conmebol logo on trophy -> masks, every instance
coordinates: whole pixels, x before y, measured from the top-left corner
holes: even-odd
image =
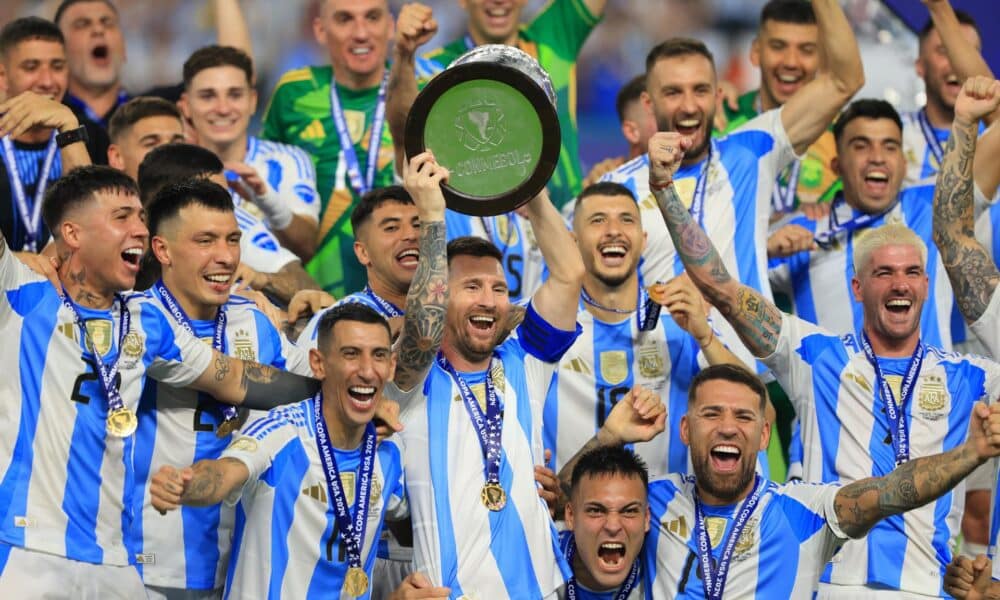
[[[411,107],[406,126],[406,152],[411,157],[430,148],[438,162],[452,171],[449,181],[443,188],[449,208],[467,214],[485,216],[506,213],[527,202],[545,186],[554,171],[559,156],[560,132],[555,106],[555,94],[548,76],[533,58],[519,49],[503,45],[488,45],[475,48],[458,59],[446,70],[429,82]]]

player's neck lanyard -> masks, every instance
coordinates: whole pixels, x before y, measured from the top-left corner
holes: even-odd
[[[405,314],[403,310],[399,308],[394,304],[383,298],[374,292],[369,284],[363,290],[363,292],[367,297],[379,307],[381,313],[387,318],[403,317]]]
[[[711,542],[706,530],[704,511],[696,490],[694,496],[695,520],[694,525],[702,578],[705,589],[705,596],[707,600],[721,600],[734,549],[750,517],[759,501],[764,488],[762,479],[759,475],[755,477],[754,490],[743,502],[740,506],[735,520],[727,538],[716,569],[712,569]]]
[[[152,286],[163,304],[168,310],[173,318],[182,328],[193,336],[197,337],[190,319],[168,288],[159,280]],[[212,347],[217,351],[223,354],[227,354],[225,334],[227,322],[227,314],[224,306],[220,306],[217,311],[213,330]],[[236,407],[229,404],[216,402],[217,408],[222,414],[224,421],[235,422],[238,418],[238,411]]]
[[[24,185],[18,169],[13,142],[9,135],[2,138],[3,158],[9,177],[11,190],[13,194],[20,218],[26,233],[26,238],[23,250],[36,253],[39,249],[38,245],[41,240],[41,231],[42,227],[41,210],[50,172],[57,150],[56,136],[57,132],[53,130],[46,148],[46,155],[37,179],[36,190],[32,206],[29,212]]]
[[[486,485],[499,485],[499,475],[501,459],[501,445],[503,417],[493,378],[493,366],[499,360],[495,355],[491,360],[485,378],[486,414],[482,411],[476,398],[465,379],[459,374],[443,354],[439,352],[437,357],[438,365],[452,377],[458,387],[466,409],[471,419],[479,440],[485,464]]]
[[[82,112],[89,120],[106,127],[108,123],[108,119],[98,114],[88,105],[84,101],[72,94],[66,94],[66,101],[74,108]],[[129,95],[123,90],[119,90],[116,100],[111,112],[116,108],[129,100]]]
[[[88,341],[108,404],[108,413],[113,413],[126,407],[115,381],[118,376],[118,358],[120,357],[125,338],[130,328],[130,313],[124,299],[120,294],[116,294],[114,302],[119,304],[120,310],[118,345],[118,352],[113,362],[108,363],[98,350],[95,340],[89,334],[84,321],[75,303],[71,300],[67,291],[62,287],[61,302],[73,313],[74,321],[82,335],[86,346]]]
[[[480,221],[489,240],[505,253],[511,245],[511,240],[515,239],[519,240],[523,239],[518,215],[514,212],[510,212],[503,215],[488,217],[480,217]],[[498,228],[494,229],[493,224],[499,216],[506,216],[508,224],[506,239],[499,238]]]
[[[937,164],[940,166],[943,160],[944,154],[943,148],[935,133],[935,131],[927,116],[926,106],[917,112],[917,120],[926,143],[928,147],[935,159]]]
[[[367,168],[364,181],[362,178],[358,156],[346,122],[343,108],[338,95],[335,77],[331,81],[331,87],[330,96],[332,117],[335,124],[351,185],[360,196],[373,188],[376,174],[386,109],[386,92],[389,73],[387,68],[378,91],[374,115],[372,120],[368,151],[368,157]]]
[[[368,519],[376,445],[376,433],[373,423],[367,424],[361,446],[361,456],[357,483],[355,487],[354,510],[353,520],[341,480],[340,473],[329,438],[322,410],[323,396],[321,391],[313,398],[316,433],[316,441],[320,458],[323,464],[329,495],[349,566],[355,568],[362,568],[362,551]]]
[[[794,209],[797,190],[802,164],[801,160],[796,159],[787,167],[787,176],[786,185],[782,186],[779,181],[775,182],[775,186],[772,193],[772,208],[775,212],[784,213],[790,212]]]
[[[587,291],[585,287],[581,287],[581,299],[587,304],[598,309],[617,314],[628,314],[635,313],[637,325],[640,331],[652,331],[656,326],[660,313],[661,306],[650,298],[640,279],[637,283],[638,293],[635,310],[613,308],[605,306],[596,301]]]
[[[896,466],[900,465],[909,460],[909,446],[908,429],[905,416],[905,408],[913,394],[925,352],[924,345],[918,340],[917,345],[911,357],[900,387],[900,398],[898,403],[892,390],[882,372],[876,356],[871,346],[870,341],[866,333],[862,331],[861,342],[866,357],[873,367],[881,397],[884,402],[891,436],[896,456]]]
[[[826,250],[831,249],[836,238],[843,232],[851,233],[859,229],[866,227],[892,210],[894,203],[883,212],[875,214],[862,213],[855,215],[847,221],[840,223],[837,210],[846,203],[842,192],[838,192],[831,205],[828,230],[815,235],[814,239],[818,246]]]
[[[704,207],[710,170],[715,148],[715,141],[711,140],[709,145],[707,154],[696,183],[689,212],[695,221],[704,229]]]
[[[637,557],[633,562],[630,572],[614,596],[614,600],[626,600],[637,584],[639,579],[640,562]],[[576,551],[575,537],[570,533],[564,551],[564,555],[572,570],[573,562]],[[577,585],[575,575],[566,582],[566,600],[577,600]]]

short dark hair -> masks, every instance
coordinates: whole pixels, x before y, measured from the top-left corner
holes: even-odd
[[[227,66],[236,67],[245,73],[248,85],[252,85],[253,79],[253,63],[251,57],[243,51],[231,46],[209,45],[196,50],[184,63],[182,72],[184,89],[188,89],[194,77],[202,71],[211,68]]]
[[[695,400],[698,388],[707,381],[722,380],[747,386],[759,397],[761,411],[766,405],[768,396],[766,388],[758,376],[741,365],[727,364],[710,365],[697,373],[690,383],[688,394],[688,406],[692,405]]]
[[[610,181],[600,181],[590,185],[583,189],[577,197],[574,206],[574,211],[578,211],[585,198],[597,195],[610,196],[626,196],[636,203],[636,197],[632,190],[625,186],[619,183]]]
[[[954,9],[955,17],[961,25],[967,25],[973,27],[979,37],[982,38],[982,33],[974,17],[967,12],[959,9]],[[921,46],[931,32],[935,29],[934,24],[932,19],[928,18],[924,25],[918,33],[918,40]]]
[[[181,122],[182,118],[179,110],[176,105],[162,98],[150,96],[140,96],[131,99],[117,108],[112,115],[108,124],[108,134],[111,141],[116,143],[131,130],[134,125],[143,119],[160,116],[172,117]]]
[[[621,87],[616,97],[616,109],[620,124],[625,120],[625,112],[630,104],[640,100],[642,92],[646,91],[646,75],[643,73],[635,77]]]
[[[31,16],[16,19],[6,24],[0,31],[0,57],[5,57],[16,46],[26,41],[33,40],[41,40],[55,42],[65,46],[64,36],[55,23],[39,17]]]
[[[350,218],[352,229],[356,234],[358,230],[371,216],[376,209],[387,203],[394,203],[408,205],[415,205],[414,201],[408,191],[400,185],[390,185],[384,187],[372,189],[363,195],[353,210]]]
[[[476,236],[462,236],[451,240],[447,245],[447,255],[448,265],[456,256],[490,257],[495,259],[502,264],[503,260],[503,254],[492,242]]]
[[[70,171],[52,183],[46,192],[43,202],[42,215],[44,221],[54,238],[59,238],[59,227],[68,212],[91,201],[98,192],[106,192],[139,196],[139,191],[134,180],[123,172],[107,166],[83,166]]]
[[[768,21],[805,25],[816,24],[816,17],[811,3],[804,0],[771,0],[762,7],[759,24],[763,26]]]
[[[646,74],[648,75],[659,60],[692,55],[699,55],[707,58],[712,65],[714,71],[715,65],[714,56],[704,43],[699,40],[691,38],[676,37],[667,40],[652,48],[647,55],[645,64],[646,68]]]
[[[58,25],[65,11],[71,6],[78,3],[87,2],[102,2],[112,9],[113,12],[117,15],[118,11],[116,6],[108,0],[62,0],[55,12],[53,22]]]
[[[891,104],[884,100],[867,98],[856,100],[850,103],[833,124],[833,132],[836,143],[839,147],[846,126],[852,121],[858,118],[879,119],[890,119],[903,131],[903,124],[899,114]]]
[[[571,495],[575,494],[582,479],[587,476],[620,476],[628,478],[636,477],[642,481],[644,490],[648,485],[649,476],[647,466],[643,460],[631,450],[621,445],[613,445],[611,446],[600,446],[584,453],[579,459],[572,472],[571,479]]]
[[[390,339],[392,334],[387,320],[373,309],[363,303],[347,301],[339,303],[323,313],[317,325],[317,347],[322,351],[327,351],[336,323],[342,321],[354,321],[372,324],[383,325]]]
[[[224,188],[209,180],[197,178],[191,178],[178,182],[169,184],[159,190],[146,208],[147,212],[147,225],[151,236],[159,235],[161,229],[164,223],[176,217],[184,207],[195,205],[206,207],[217,211],[230,213],[234,212],[234,205],[230,193]]]
[[[143,160],[138,169],[138,183],[144,207],[150,202],[162,188],[173,182],[191,178],[202,178],[225,171],[223,163],[215,154],[208,150],[195,145],[183,143],[177,143],[160,146],[150,151]]]

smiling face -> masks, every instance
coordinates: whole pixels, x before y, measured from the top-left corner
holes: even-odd
[[[459,0],[460,6],[468,13],[470,33],[477,42],[488,44],[501,44],[510,43],[515,38],[520,22],[521,13],[527,0]]]
[[[901,130],[893,120],[885,118],[856,117],[846,124],[838,145],[838,155],[832,162],[833,170],[842,178],[845,198],[850,205],[869,214],[878,214],[890,207],[897,199],[906,170],[906,161],[902,151]]]
[[[592,195],[584,198],[575,209],[573,227],[578,246],[588,273],[609,287],[618,287],[635,275],[639,260],[645,247],[646,237],[642,229],[638,206],[632,198],[625,196]]]
[[[768,20],[763,23],[751,49],[751,63],[761,69],[761,86],[760,91],[765,110],[780,106],[790,99],[792,95],[815,77],[819,64],[818,26],[811,24],[786,23],[773,20]]]
[[[405,295],[418,265],[419,257],[419,242],[420,222],[416,206],[389,200],[379,205],[358,229],[354,246],[355,253],[360,263],[368,269],[369,280],[377,280],[391,289]]]
[[[675,131],[691,140],[691,147],[685,154],[684,164],[699,161],[706,156],[715,115],[718,93],[714,66],[708,58],[700,54],[692,53],[659,59],[647,75],[647,86],[648,96],[643,96],[650,104],[659,131]]]
[[[758,452],[767,448],[770,434],[769,425],[765,419],[760,397],[747,385],[723,379],[711,379],[700,384],[686,414],[681,421],[681,438],[688,446],[700,496],[706,504],[720,505],[731,504],[748,494],[753,483]]]
[[[863,306],[865,330],[875,343],[877,338],[885,345],[896,346],[910,342],[919,337],[919,328],[923,304],[926,298],[929,284],[921,252],[911,244],[886,244],[872,250],[866,265],[860,266],[852,282],[855,300],[862,302]]]
[[[480,363],[489,359],[495,347],[501,324],[506,322],[510,307],[506,278],[499,261],[492,257],[483,257],[460,255],[449,261],[449,295],[446,317],[446,326],[443,343],[444,350],[454,352],[469,363]]]
[[[62,236],[86,272],[89,284],[96,289],[118,292],[134,288],[141,258],[148,239],[148,230],[144,221],[144,213],[138,196],[109,190],[97,192],[93,201],[72,210],[65,217],[61,226]]]
[[[74,84],[87,88],[107,88],[119,82],[121,71],[126,59],[125,44],[117,13],[107,2],[97,0],[90,2],[80,2],[70,5],[61,16],[59,26],[66,40],[71,76]]]
[[[923,78],[928,105],[934,104],[943,114],[950,114],[954,109],[955,102],[962,87],[963,82],[953,68],[951,64],[946,50],[938,32],[933,28],[920,44],[919,53],[916,62],[916,69],[918,76]],[[962,23],[960,27],[963,37],[978,50],[981,48],[981,41],[974,27]]]
[[[339,82],[361,89],[378,85],[387,56],[389,40],[394,33],[394,22],[385,0],[325,0],[321,6],[319,16],[315,19],[313,28],[316,41],[327,49],[332,66]]]
[[[650,521],[646,487],[640,477],[617,474],[587,474],[580,479],[566,508],[566,525],[574,534],[577,550],[573,568],[576,579],[584,586],[595,591],[614,590],[622,585],[641,549]]]
[[[250,120],[256,109],[257,97],[255,90],[251,87],[244,71],[234,66],[220,66],[201,70],[192,78],[180,104],[183,113],[192,125],[200,143],[216,148],[228,145],[241,139],[247,131]]]
[[[0,75],[0,85],[5,91],[8,99],[24,92],[29,91],[61,101],[68,85],[69,74],[64,46],[60,42],[41,39],[30,39],[21,42],[10,48],[3,57]]]
[[[178,118],[166,115],[156,115],[141,119],[135,123],[113,144],[108,149],[109,165],[122,170],[134,179],[138,179],[138,168],[147,154],[157,147],[172,143],[179,143],[184,141],[183,124]]]

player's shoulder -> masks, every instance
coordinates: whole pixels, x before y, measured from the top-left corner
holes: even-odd
[[[240,433],[241,437],[247,437],[260,440],[282,428],[290,428],[300,431],[306,431],[310,436],[314,435],[313,404],[312,398],[274,408],[257,418],[246,423]]]
[[[646,172],[649,166],[648,155],[645,153],[624,163],[618,167],[602,176],[600,181],[609,181],[619,183],[624,183],[629,181]]]
[[[288,71],[282,74],[275,86],[275,94],[280,90],[300,88],[301,87],[318,87],[317,76],[317,72],[331,67],[306,66]]]

